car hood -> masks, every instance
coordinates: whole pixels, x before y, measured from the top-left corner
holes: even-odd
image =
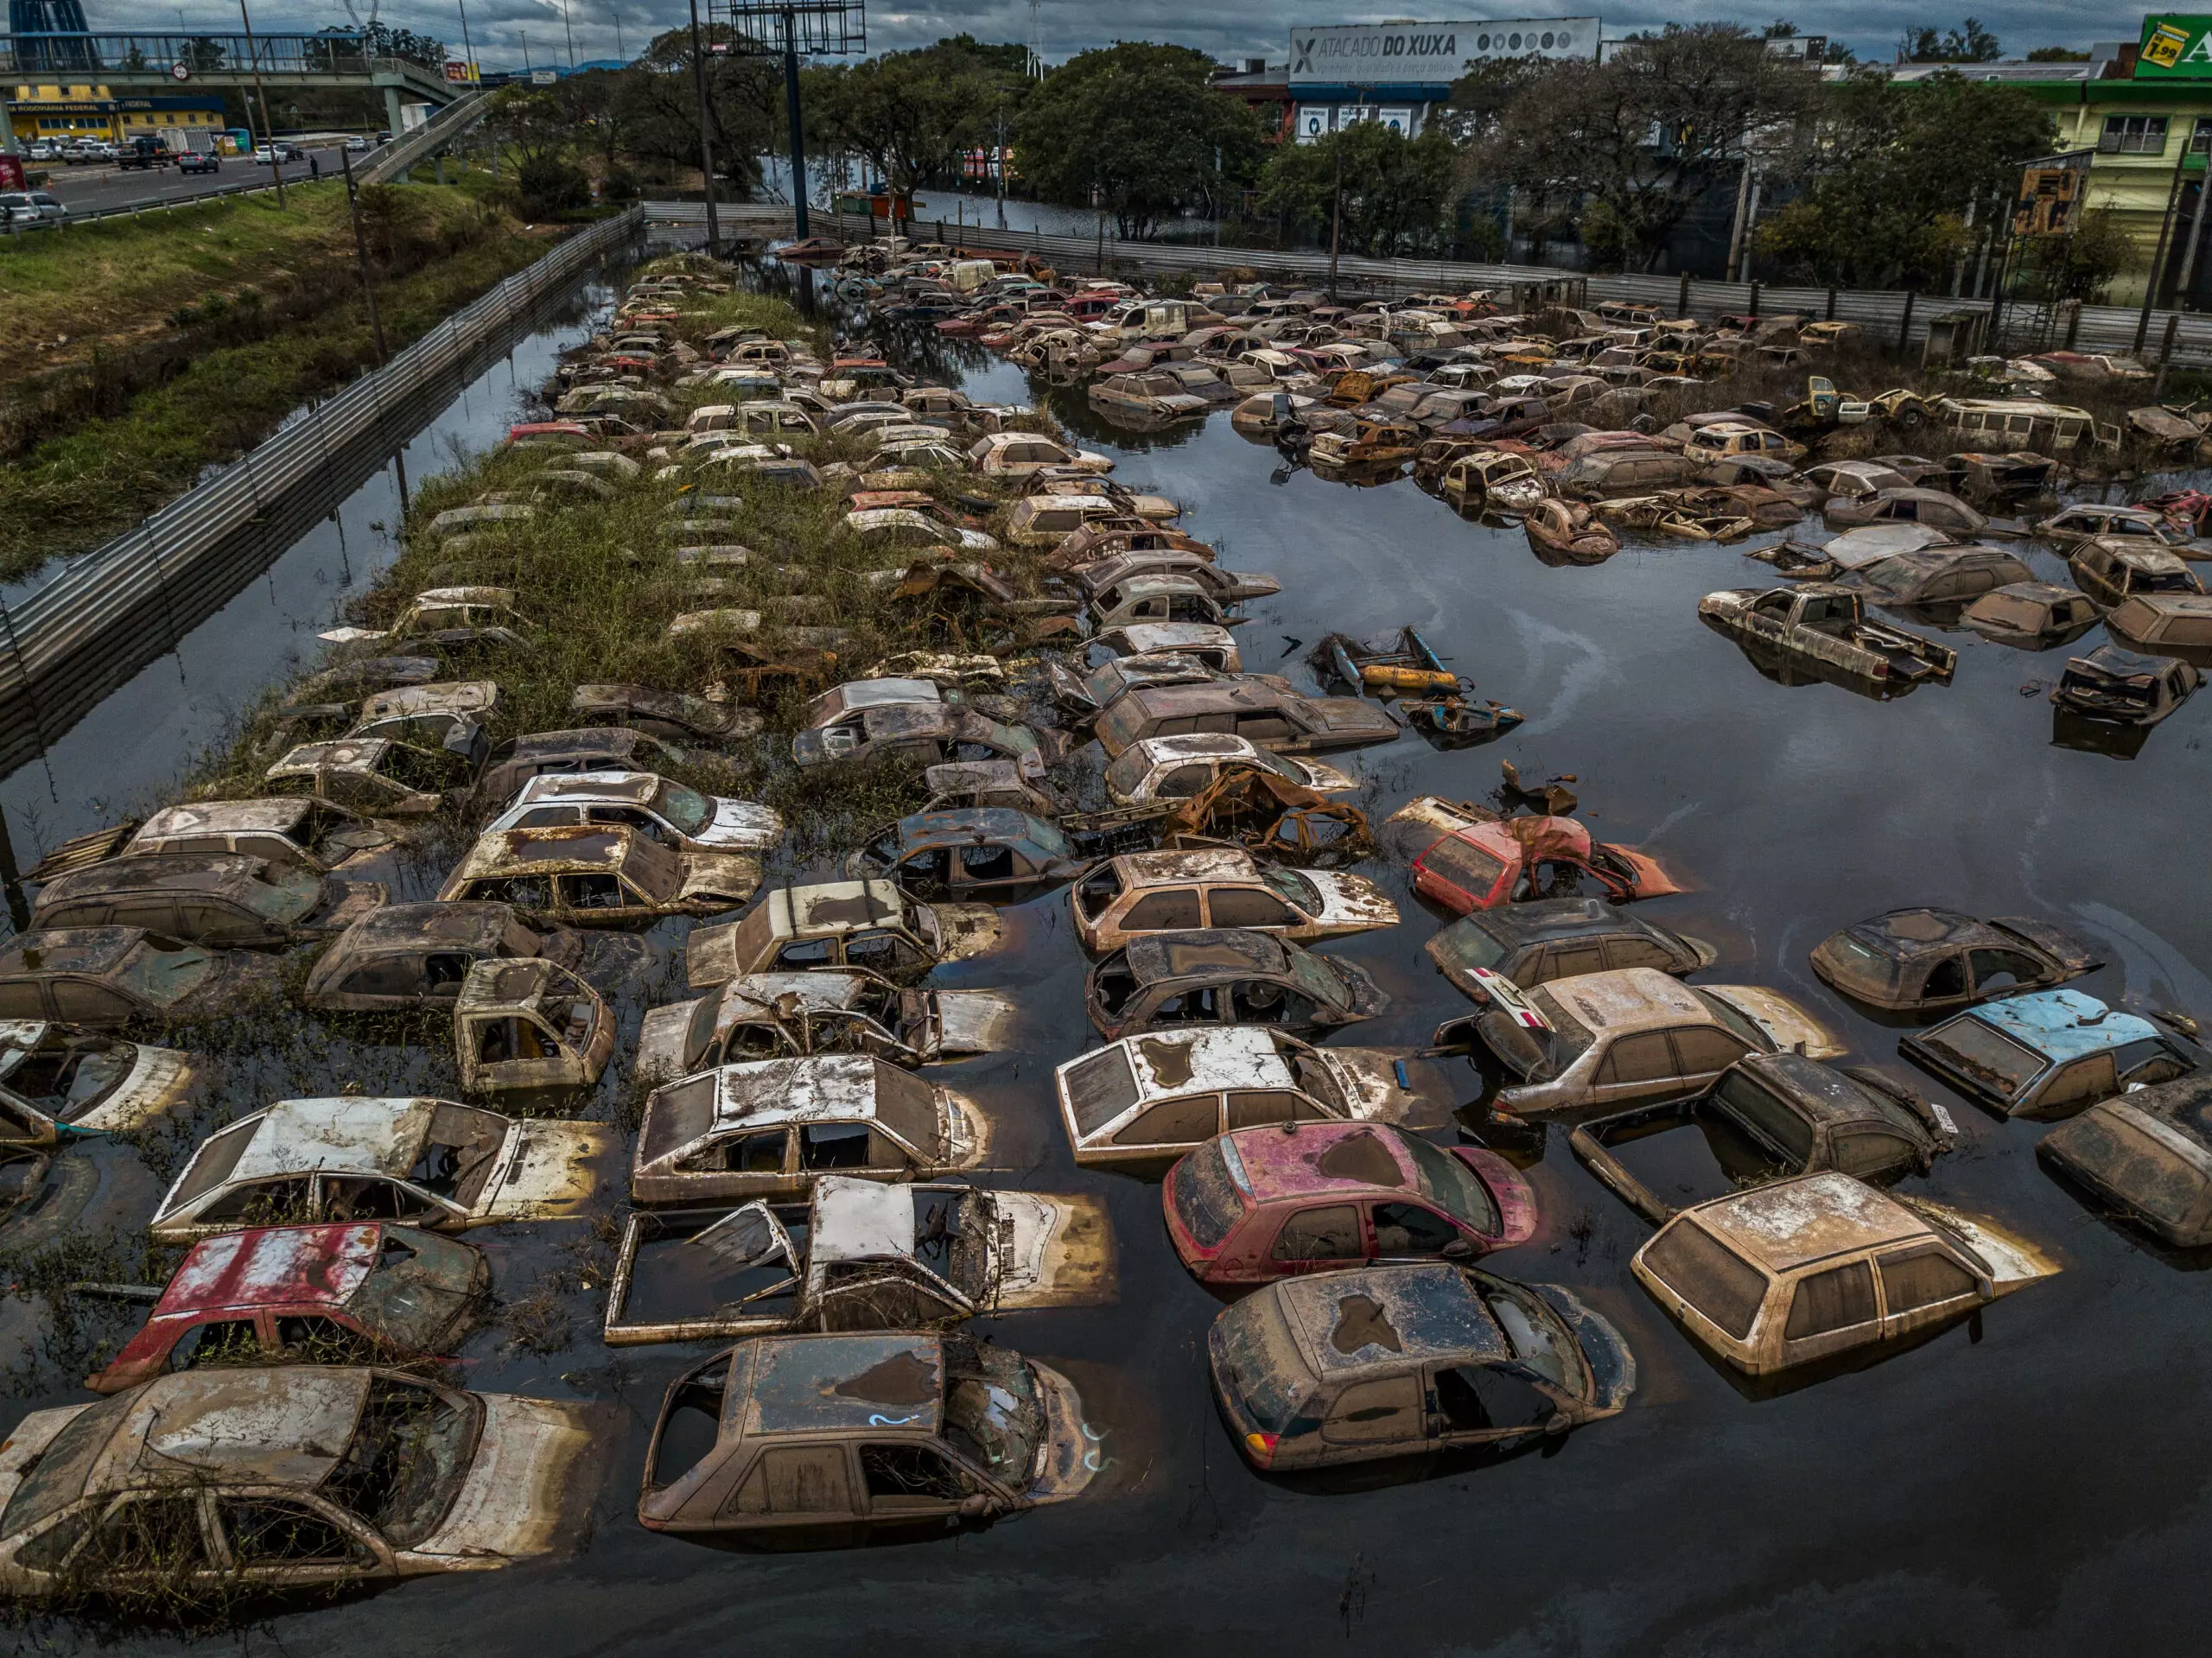
[[[1414,1057],[1408,1050],[1339,1046],[1315,1049],[1316,1057],[1336,1080],[1357,1119],[1391,1123],[1414,1130],[1446,1128],[1453,1121],[1455,1091],[1451,1073],[1434,1060]]]
[[[605,1409],[514,1395],[480,1394],[486,1413],[476,1451],[450,1510],[435,1534],[406,1553],[444,1569],[483,1569],[554,1550],[590,1499],[596,1481],[582,1477],[613,1426]]]
[[[1900,1201],[1937,1225],[1957,1235],[1989,1270],[1996,1294],[2000,1297],[2041,1279],[2056,1275],[2063,1268],[2039,1247],[1993,1222],[1921,1198],[1900,1197]]]
[[[113,1095],[93,1110],[62,1126],[64,1132],[122,1133],[139,1128],[179,1104],[190,1094],[195,1077],[189,1055],[174,1050],[137,1044],[132,1069]]]
[[[999,992],[982,990],[917,991],[905,992],[901,1009],[906,1026],[906,1040],[925,1058],[942,1058],[997,1051],[1002,1047],[1016,1012],[1016,1002]]]
[[[713,820],[693,839],[700,845],[722,850],[766,851],[774,848],[782,840],[785,827],[780,816],[772,809],[747,801],[723,798],[715,800]]]
[[[759,886],[763,871],[759,859],[747,853],[693,852],[687,855],[685,874],[679,896],[684,899],[728,899],[728,907],[735,908],[747,901]]]
[[[996,1289],[992,1304],[996,1310],[1107,1305],[1117,1299],[1117,1267],[1112,1230],[1103,1196],[997,1191],[988,1197],[997,1224],[995,1249]]]
[[[1390,1000],[1365,969],[1352,962],[1333,958],[1319,958],[1325,960],[1329,969],[1343,985],[1346,999],[1345,1017],[1349,1019],[1372,1017],[1386,1010],[1390,1005]]]
[[[1349,792],[1360,787],[1357,780],[1338,768],[1300,757],[1280,756],[1281,759],[1292,769],[1302,774],[1307,786],[1321,792]]]
[[[698,998],[651,1009],[643,1016],[632,1068],[639,1079],[654,1083],[675,1079],[682,1071],[683,1046],[690,1020],[700,1003]]]
[[[1603,851],[1627,865],[1632,873],[1633,892],[1638,899],[1678,894],[1686,889],[1674,880],[1656,861],[1629,848],[1613,843],[1599,843]]]
[[[1317,871],[1300,872],[1320,893],[1321,902],[1317,920],[1332,931],[1355,931],[1395,925],[1401,918],[1398,909],[1374,881],[1356,874]]]
[[[1585,1420],[1615,1414],[1623,1409],[1637,1387],[1637,1365],[1631,1350],[1615,1326],[1563,1286],[1549,1284],[1527,1285],[1558,1313],[1575,1336],[1592,1373],[1592,1393]]]
[[[1845,1046],[1801,1007],[1779,994],[1755,986],[1708,985],[1698,987],[1732,1006],[1761,1028],[1781,1051],[1797,1051],[1813,1058],[1833,1059],[1846,1051]]]
[[[486,1221],[562,1218],[583,1214],[594,1199],[600,1185],[600,1166],[620,1137],[608,1126],[576,1121],[518,1120],[512,1123],[474,1218]]]
[[[1036,1504],[1064,1501],[1081,1495],[1106,1465],[1103,1434],[1086,1420],[1080,1394],[1071,1380],[1042,1363],[1030,1362],[1046,1418],[1040,1458],[1041,1464],[1024,1497]]]

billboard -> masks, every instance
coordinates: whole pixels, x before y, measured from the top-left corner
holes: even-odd
[[[2019,238],[2069,235],[2075,228],[2075,212],[2097,151],[2084,149],[2033,159],[2024,165],[2013,215],[2013,233]]]
[[[448,82],[475,84],[480,81],[480,68],[475,63],[448,59],[444,64],[444,76]]]
[[[1599,35],[1599,18],[1580,17],[1348,25],[1294,29],[1290,35],[1289,85],[1448,84],[1464,73],[1469,62],[1480,59],[1535,55],[1556,58],[1595,56]]]
[[[2134,77],[2139,79],[2212,79],[2212,15],[2153,15],[2145,17]]]

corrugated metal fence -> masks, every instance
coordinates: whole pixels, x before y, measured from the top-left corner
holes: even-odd
[[[1266,276],[1311,282],[1326,278],[1329,263],[1326,254],[1008,231],[943,224],[943,238],[974,248],[1033,252],[1058,268],[1090,272],[1107,266],[1182,270],[1242,267]],[[1764,314],[1796,311],[1855,322],[1892,345],[1925,340],[1930,318],[1954,312],[1986,312],[1988,302],[1929,294],[1774,286],[1757,285],[1756,307]],[[1451,292],[1578,275],[1553,268],[1419,260],[1381,260],[1346,256],[1338,261],[1340,281],[1389,293]],[[1756,285],[1692,279],[1684,311],[1682,278],[1672,276],[1594,275],[1587,278],[1591,301],[1618,299],[1655,304],[1669,314],[1708,317],[1751,309]],[[2178,365],[2212,366],[2212,315],[2153,310],[2144,353],[2152,361],[2160,354],[2170,319],[2176,322],[2172,360]],[[2085,353],[2133,350],[2140,314],[2136,308],[2089,307],[2082,309],[2073,345]],[[717,207],[721,220],[741,230],[789,234],[793,219],[788,206],[741,204]],[[647,217],[660,223],[703,224],[704,208],[700,202],[645,203]],[[817,213],[811,225],[816,233],[832,233],[838,222],[833,214]],[[917,220],[917,233],[938,237],[940,222]],[[861,221],[849,216],[843,224],[855,234]],[[2024,320],[2016,305],[2007,304],[2013,323]]]
[[[0,609],[0,769],[11,769],[41,751],[109,690],[172,648],[185,632],[229,600],[240,582],[328,512],[404,442],[451,389],[481,372],[572,287],[582,270],[635,237],[644,217],[635,207],[573,236],[328,400],[315,406],[211,481],[191,490],[110,543],[75,559],[29,596]]]

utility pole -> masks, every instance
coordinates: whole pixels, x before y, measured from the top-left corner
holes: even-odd
[[[620,16],[619,9],[610,6],[609,11],[616,29],[618,40],[618,60],[626,62],[626,53]]]
[[[575,62],[572,28],[570,19],[568,0],[563,0],[562,13],[566,40],[569,65],[572,72],[575,69]]]
[[[264,140],[270,149],[270,164],[280,212],[285,208],[284,187],[264,87],[259,71],[257,49],[254,41],[246,0],[239,0],[242,22],[245,36],[256,96],[260,105]]]
[[[2183,140],[2174,167],[2167,203],[2161,221],[2160,232],[2146,280],[2146,288],[2133,340],[2133,351],[2139,354],[2145,347],[2152,314],[2158,292],[2186,162],[2193,149],[2193,127],[2184,130]]]
[[[708,234],[708,252],[711,257],[719,252],[719,235],[706,75],[696,0],[690,0],[690,21],[695,84],[697,103]]]
[[[475,60],[466,15],[465,0],[456,0],[460,20],[464,37],[464,57],[473,75],[475,72]],[[464,84],[478,84],[472,82]]]
[[[371,322],[379,369],[388,362],[388,352],[377,302],[376,295],[358,204],[357,188],[348,152],[341,149],[340,152],[358,263],[368,317]]]
[[[2206,197],[2212,194],[2212,160],[2208,160],[2208,171],[2200,178],[2197,198],[2191,217],[2190,232],[2176,286],[2176,307],[2179,308],[2191,285],[2200,246],[2206,210]],[[2206,149],[2193,127],[2190,137],[2191,153]]]
[[[807,178],[803,129],[798,54],[796,46],[796,14],[788,8],[782,12],[785,36],[785,71],[796,237],[803,240],[810,234]]]
[[[518,36],[524,65],[526,77],[531,73],[531,67],[528,51],[526,31],[518,31]]]
[[[995,122],[996,132],[997,200],[996,224],[998,229],[1004,230],[1007,226],[1005,210],[1007,173],[1007,153],[1004,131],[1004,115],[1002,107],[997,114]]]
[[[1331,136],[1334,162],[1328,292],[1332,303],[1336,301],[1340,238],[1344,129],[1338,129]]]

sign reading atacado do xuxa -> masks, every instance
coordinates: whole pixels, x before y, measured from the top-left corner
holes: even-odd
[[[1550,57],[1595,56],[1600,22],[1596,16],[1510,20],[1391,23],[1294,29],[1291,35],[1288,82],[1292,85],[1444,84],[1458,79],[1470,61],[1480,59],[1534,55]]]

